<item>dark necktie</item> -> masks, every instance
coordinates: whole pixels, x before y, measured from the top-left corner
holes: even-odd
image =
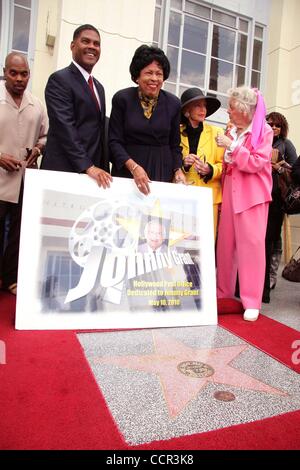
[[[97,108],[100,112],[100,106],[94,90],[94,88],[93,79],[91,75],[90,75],[88,79],[88,83],[92,93],[94,99],[97,106]]]

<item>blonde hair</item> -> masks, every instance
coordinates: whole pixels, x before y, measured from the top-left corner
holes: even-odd
[[[254,90],[247,86],[239,86],[241,87],[232,88],[228,90],[229,98],[236,101],[235,106],[240,112],[245,113],[252,118],[254,114],[256,108],[257,100],[257,96]]]

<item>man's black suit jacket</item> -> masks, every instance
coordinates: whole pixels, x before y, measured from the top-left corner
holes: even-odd
[[[48,170],[64,171],[81,173],[93,165],[108,171],[108,160],[105,145],[105,100],[104,87],[94,78],[94,83],[97,89],[101,104],[101,112],[97,107],[91,91],[81,72],[72,62],[69,66],[52,74],[49,78],[45,91],[45,96],[49,120],[49,129],[45,153],[40,168]]]

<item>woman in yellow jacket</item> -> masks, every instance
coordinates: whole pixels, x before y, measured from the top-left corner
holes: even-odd
[[[217,146],[215,138],[220,133],[224,133],[222,129],[204,122],[205,118],[213,114],[221,105],[220,101],[216,98],[205,96],[199,88],[192,88],[185,90],[181,97],[182,115],[182,122],[180,127],[181,137],[181,143],[183,158],[183,168],[185,172],[187,184],[193,184],[197,186],[212,188],[213,192],[214,234],[216,239],[219,205],[222,199],[221,190],[221,183],[222,165],[224,150]]]

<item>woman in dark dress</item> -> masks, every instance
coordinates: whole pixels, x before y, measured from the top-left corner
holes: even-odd
[[[162,50],[153,46],[142,45],[135,52],[130,67],[131,78],[138,86],[124,89],[116,93],[112,100],[112,108],[109,125],[109,146],[111,158],[113,176],[133,178],[139,190],[144,194],[148,194],[150,190],[149,182],[153,181],[185,183],[185,176],[181,169],[182,159],[180,144],[180,127],[181,107],[179,99],[171,93],[161,90],[164,80],[168,78],[170,71],[169,61]]]
[[[270,290],[275,288],[278,268],[279,267],[282,251],[282,246],[281,233],[284,217],[282,197],[279,182],[280,175],[284,170],[284,168],[292,167],[297,158],[296,150],[292,142],[287,138],[289,127],[285,116],[278,112],[272,112],[266,116],[266,120],[273,130],[273,142],[272,146],[278,153],[276,157],[272,162],[272,178],[273,182],[272,193],[272,201],[269,206],[268,222],[267,226],[265,247],[266,251],[266,265],[265,282],[262,301],[265,303],[270,303]]]

